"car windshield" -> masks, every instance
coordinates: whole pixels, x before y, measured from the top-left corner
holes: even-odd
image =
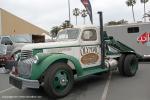
[[[12,41],[14,41],[16,43],[31,43],[32,41],[32,37],[29,35],[17,35],[15,36],[11,36]]]
[[[59,32],[57,36],[57,39],[55,40],[60,41],[72,40],[76,40],[78,37],[79,33],[79,29],[75,28],[71,28],[73,29],[66,29],[62,31]]]

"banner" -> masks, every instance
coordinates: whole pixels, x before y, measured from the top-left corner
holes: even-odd
[[[92,9],[91,4],[89,0],[81,0],[81,1],[86,9],[90,18],[91,23],[93,24],[93,22]]]

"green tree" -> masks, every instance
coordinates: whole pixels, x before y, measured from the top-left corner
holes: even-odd
[[[132,7],[132,10],[133,20],[135,23],[135,19],[134,8],[135,3],[136,5],[136,0],[127,0],[126,3],[126,4],[128,7]]]
[[[113,25],[114,25],[127,24],[129,22],[123,19],[122,20],[116,21],[111,21],[105,24],[108,26]]]
[[[76,26],[77,24],[77,18],[80,14],[80,12],[79,8],[75,8],[74,10],[73,8],[73,14],[76,18]]]
[[[84,22],[83,22],[85,25],[85,17],[86,19],[88,12],[87,14],[87,10],[83,9],[81,12],[81,17],[83,17]]]
[[[146,13],[146,8],[145,4],[150,0],[140,0],[141,2],[142,4],[143,2],[144,8],[144,16]],[[144,22],[146,22],[146,17],[144,17]]]
[[[71,21],[66,20],[66,21],[61,24],[62,25],[52,27],[51,32],[50,30],[50,34],[53,40],[55,37],[56,37],[59,31],[67,28],[72,28],[74,26],[69,22]]]
[[[51,34],[52,39],[56,37],[58,33],[61,29],[61,27],[57,26],[52,27],[52,30],[50,32],[50,36]]]
[[[66,21],[61,24],[63,25],[60,25],[61,29],[70,28],[74,27],[73,26],[70,22],[66,20]]]

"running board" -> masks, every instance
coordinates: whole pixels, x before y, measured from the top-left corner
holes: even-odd
[[[97,67],[94,67],[83,69],[83,72],[81,76],[78,77],[83,77],[89,75],[100,73],[105,72],[109,70],[109,68],[105,68],[105,69],[100,66],[95,66]]]

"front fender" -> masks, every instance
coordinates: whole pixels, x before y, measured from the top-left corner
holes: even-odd
[[[82,69],[80,63],[75,57],[64,54],[49,54],[48,56],[48,54],[44,56],[44,55],[41,54],[37,54],[37,55],[39,58],[39,62],[37,64],[33,64],[32,67],[32,73],[31,78],[32,80],[39,79],[39,78],[50,66],[51,65],[59,60],[69,60],[75,65],[75,69],[77,73],[77,75],[81,75],[82,73]]]

